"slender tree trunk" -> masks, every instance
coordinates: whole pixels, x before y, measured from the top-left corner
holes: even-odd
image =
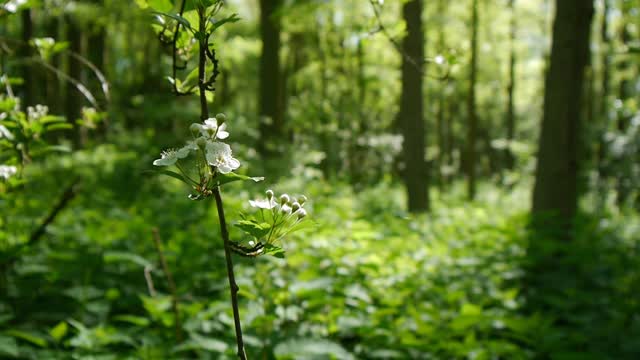
[[[23,62],[21,69],[23,82],[22,91],[22,103],[23,107],[35,105],[35,90],[33,65],[29,62],[29,58],[34,55],[29,41],[33,38],[33,30],[32,9],[26,9],[21,11],[22,35],[22,43],[20,47],[20,57]]]
[[[281,100],[282,84],[281,84],[279,51],[281,43],[280,36],[280,21],[276,13],[281,5],[281,0],[260,0],[260,32],[262,43],[262,54],[260,60],[259,79],[260,77],[259,94],[260,140],[258,144],[259,150],[263,157],[268,157],[275,154],[272,147],[278,141],[273,141],[284,134],[284,121],[281,106]]]
[[[514,103],[515,81],[515,74],[516,58],[515,49],[516,27],[515,0],[509,0],[509,8],[511,13],[510,28],[510,41],[509,70],[508,69],[509,77],[507,88],[507,99],[506,122],[506,126],[507,134],[506,138],[509,146],[506,148],[505,157],[506,162],[505,167],[509,170],[513,170],[515,163],[515,157],[512,151],[511,144],[514,139],[515,131],[515,114]]]
[[[533,195],[533,215],[552,213],[560,225],[569,230],[576,212],[578,196],[579,154],[580,135],[582,131],[581,122],[581,109],[585,70],[589,56],[589,48],[590,26],[594,8],[592,0],[557,0],[550,64],[545,84],[544,113],[539,141],[538,158]],[[571,238],[567,231],[565,238]]]
[[[46,99],[51,113],[57,114],[61,113],[63,109],[59,101],[62,99],[60,81],[54,72],[46,72]],[[49,18],[47,22],[46,28],[47,36],[53,37],[56,41],[60,41],[59,30],[60,20],[58,16]],[[59,54],[55,54],[50,60],[52,66],[58,69],[61,67],[61,58]]]
[[[66,81],[66,98],[65,104],[67,121],[71,122],[74,128],[75,140],[75,146],[80,147],[83,145],[82,136],[80,132],[80,127],[76,124],[76,120],[80,118],[81,114],[81,109],[83,100],[81,95],[72,83]],[[69,43],[69,50],[77,54],[82,54],[82,32],[76,21],[71,15],[66,15],[66,39]],[[83,65],[73,56],[69,55],[67,59],[67,63],[68,67],[67,74],[72,78],[82,82]]]
[[[448,86],[446,81],[441,81],[438,96],[437,124],[438,132],[438,157],[436,173],[438,178],[438,184],[441,190],[443,189],[446,182],[445,175],[442,171],[447,163],[446,140],[446,122],[445,118],[446,98],[444,89]],[[445,27],[446,5],[445,0],[438,0],[437,7],[437,13],[440,19],[438,26],[438,45],[437,43],[438,52],[441,53],[445,51]]]
[[[627,177],[627,173],[624,172],[618,175],[616,189],[616,202],[620,207],[625,203],[632,189],[635,184]],[[620,41],[623,48],[627,48],[631,39],[627,17],[630,16],[627,9],[623,3],[622,20],[620,35]],[[623,75],[618,87],[618,101],[623,103],[630,97],[630,87],[633,86],[629,75]],[[631,118],[629,112],[623,110],[617,112],[617,117],[616,126],[619,134],[623,134],[627,131]],[[624,73],[632,66],[628,59],[622,59],[618,65],[618,73]]]
[[[422,25],[422,0],[410,0],[403,5],[403,15],[407,28],[407,34],[403,41],[403,50],[404,54],[402,62],[402,90],[400,112],[400,119],[402,126],[404,139],[403,146],[403,152],[405,167],[403,175],[407,190],[409,212],[416,212],[426,211],[429,209],[428,178],[427,164],[425,162],[425,124],[423,110],[423,81],[424,37]]]
[[[467,134],[467,155],[465,160],[467,169],[467,183],[468,199],[473,200],[476,195],[476,171],[477,151],[476,147],[478,126],[478,122],[476,110],[476,83],[477,75],[478,21],[478,0],[472,0],[471,37],[471,52],[470,67],[469,90],[467,106],[468,121]]]

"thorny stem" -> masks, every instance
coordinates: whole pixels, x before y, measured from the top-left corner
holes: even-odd
[[[236,284],[230,248],[230,244],[222,200],[219,187],[213,188],[213,194],[215,198],[220,226],[220,230],[223,241],[228,279],[229,280],[231,301],[233,313],[237,346],[238,350],[237,355],[242,360],[246,360],[246,354],[244,348],[240,319],[238,301],[237,295],[239,290],[238,284]],[[200,37],[199,42],[199,63],[198,82],[201,110],[201,120],[206,120],[209,116],[206,95],[206,73],[205,75],[207,57],[206,52],[208,44],[205,37]],[[206,18],[205,9],[202,5],[198,7],[199,23],[199,30],[201,34],[206,33]]]

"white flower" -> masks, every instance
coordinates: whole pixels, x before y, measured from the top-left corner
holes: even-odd
[[[18,169],[14,166],[8,165],[0,165],[0,178],[8,179],[12,176],[16,174],[17,170]]]
[[[179,150],[171,149],[166,150],[161,153],[161,158],[154,160],[153,165],[158,166],[169,166],[175,164],[179,158],[180,159],[185,158],[189,153],[189,149],[185,147]]]
[[[218,120],[215,118],[209,118],[204,121],[204,124],[192,124],[190,128],[192,130],[199,130],[202,135],[206,138],[211,140],[220,139],[225,139],[230,135],[226,130],[226,124],[224,123],[218,124]]]
[[[274,198],[272,197],[271,199],[251,200],[249,200],[249,202],[250,206],[262,209],[266,209],[268,210],[274,208],[277,204]]]
[[[1,125],[0,126],[0,139],[2,138],[6,138],[10,140],[13,140],[13,135],[5,126]]]
[[[284,204],[283,206],[282,204],[280,211],[284,214],[290,214],[292,213],[292,209],[288,204]]]
[[[219,142],[208,142],[206,146],[206,159],[209,165],[216,167],[220,173],[226,174],[236,169],[240,166],[240,162],[236,159],[232,157],[232,152],[230,146],[227,144]]]
[[[299,220],[305,217],[307,214],[306,210],[302,208],[300,208],[293,214],[296,214],[298,219]]]

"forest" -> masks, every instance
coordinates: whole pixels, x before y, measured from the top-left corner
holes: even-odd
[[[0,0],[0,359],[118,360],[123,359],[550,359],[640,359],[640,0]]]

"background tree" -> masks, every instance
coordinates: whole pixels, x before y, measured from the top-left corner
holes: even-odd
[[[425,159],[425,127],[423,102],[424,52],[424,37],[422,23],[422,0],[411,0],[403,5],[403,15],[407,28],[407,33],[403,41],[402,50],[403,54],[402,63],[402,88],[400,110],[399,116],[402,126],[404,140],[403,145],[403,153],[405,165],[402,173],[407,190],[408,206],[409,211],[416,212],[429,210],[429,196],[428,192],[429,176]]]
[[[584,72],[590,55],[589,44],[591,19],[594,11],[593,2],[580,0],[568,1],[556,1],[556,14],[553,27],[553,38],[549,69],[545,84],[544,113],[538,151],[538,158],[533,195],[533,215],[549,212],[556,216],[561,226],[569,227],[576,214],[578,199],[578,185],[580,171],[582,120],[581,101],[583,96]]]

